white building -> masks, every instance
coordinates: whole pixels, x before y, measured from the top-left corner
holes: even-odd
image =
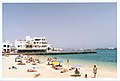
[[[15,47],[17,48],[18,52],[44,52],[48,51],[49,48],[50,50],[50,47],[51,49],[50,44],[49,45],[45,37],[33,37],[31,38],[30,36],[26,36],[26,40],[15,40]]]
[[[12,42],[11,44],[9,40],[7,40],[7,41],[2,43],[2,52],[5,53],[10,53],[11,52]]]

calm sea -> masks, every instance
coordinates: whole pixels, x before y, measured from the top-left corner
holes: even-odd
[[[68,58],[71,65],[73,64],[77,64],[86,65],[92,67],[93,67],[94,64],[98,65],[96,66],[106,67],[112,70],[114,69],[115,71],[117,68],[117,50],[95,50],[98,52],[94,54],[77,54],[63,55],[47,55],[43,57],[47,60],[48,57],[52,57],[50,58],[55,57],[56,57],[61,60],[63,60],[63,63],[67,64],[67,60]],[[41,58],[41,55],[38,55],[34,57]]]

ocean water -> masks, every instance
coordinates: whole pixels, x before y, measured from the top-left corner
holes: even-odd
[[[72,54],[68,55],[70,54],[66,55],[44,55],[45,60],[46,58],[46,61],[48,57],[52,57],[50,58],[55,57],[56,57],[61,60],[63,60],[63,64],[68,64],[67,61],[68,58],[70,63],[68,63],[72,65],[75,64],[80,64],[84,66],[85,65],[91,67],[93,67],[94,63],[95,64],[98,66],[108,68],[110,70],[117,70],[117,50],[95,50],[98,52],[94,54],[90,53],[92,54]],[[38,55],[34,56],[37,58],[40,58],[44,56]]]

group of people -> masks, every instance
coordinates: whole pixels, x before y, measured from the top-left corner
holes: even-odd
[[[94,77],[92,78],[96,78],[97,70],[96,64],[95,66],[94,64],[93,71]],[[80,74],[80,70],[79,72],[78,68],[75,69],[75,74],[79,75]],[[85,74],[84,78],[87,78],[87,74]]]
[[[57,70],[61,70],[60,73],[64,73],[70,71],[70,70],[74,70],[75,69],[75,71],[74,71],[77,76],[81,76],[80,73],[80,72],[78,68],[72,68],[72,66],[69,70],[63,67],[60,63],[57,65],[50,63],[53,59],[55,63],[56,61],[57,63],[57,58],[48,58],[47,61],[48,61],[48,65],[49,65],[53,66],[51,67]],[[30,56],[25,56],[21,55],[23,56],[19,56],[24,59],[25,62],[24,64],[22,61],[17,64],[21,65],[25,65],[26,62],[27,63],[31,63],[32,61],[32,65],[36,65],[36,63],[40,63],[41,61],[38,59],[36,59]],[[96,78],[97,70],[96,64],[95,66],[94,64],[93,71],[94,77],[92,78]],[[27,72],[38,72],[34,69],[35,70],[32,69],[28,69]],[[85,73],[84,78],[87,78],[89,76],[86,74]],[[69,61],[67,58],[67,63],[69,63]],[[37,76],[40,74],[36,75],[38,74],[35,75]]]
[[[48,65],[52,65],[52,68],[58,70],[59,70],[63,69],[61,64],[62,63],[57,61],[59,60],[55,57],[56,58],[49,58],[47,59],[48,63]],[[53,64],[53,62],[55,62],[59,64]]]
[[[64,68],[59,68],[61,69],[56,68],[61,64],[57,65],[51,64],[53,66],[51,67],[57,70],[61,70],[60,73],[64,73],[74,69],[76,70],[74,71],[76,75],[81,76],[80,73],[79,69],[77,67],[76,69],[71,67],[69,70]],[[94,74],[93,78],[96,78],[97,70],[97,68],[95,64],[93,67],[93,74]],[[52,59],[53,58],[48,58],[47,62],[48,60],[48,65],[49,63]],[[89,76],[86,74],[85,73],[84,78],[87,78]],[[67,63],[69,63],[69,59],[67,59]],[[57,58],[54,59],[57,60]]]
[[[23,55],[22,54],[18,56],[14,59],[21,59],[21,60],[17,62],[19,62],[18,65],[26,65],[26,63],[32,63],[32,65],[37,65],[35,64],[40,63],[42,62],[38,59],[36,59],[31,56]],[[16,61],[15,60],[15,62],[16,62]]]

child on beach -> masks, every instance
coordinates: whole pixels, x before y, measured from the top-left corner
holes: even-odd
[[[84,78],[87,78],[87,74],[86,73]]]
[[[95,64],[93,69],[94,77],[95,78],[96,78],[97,70],[97,68]]]

